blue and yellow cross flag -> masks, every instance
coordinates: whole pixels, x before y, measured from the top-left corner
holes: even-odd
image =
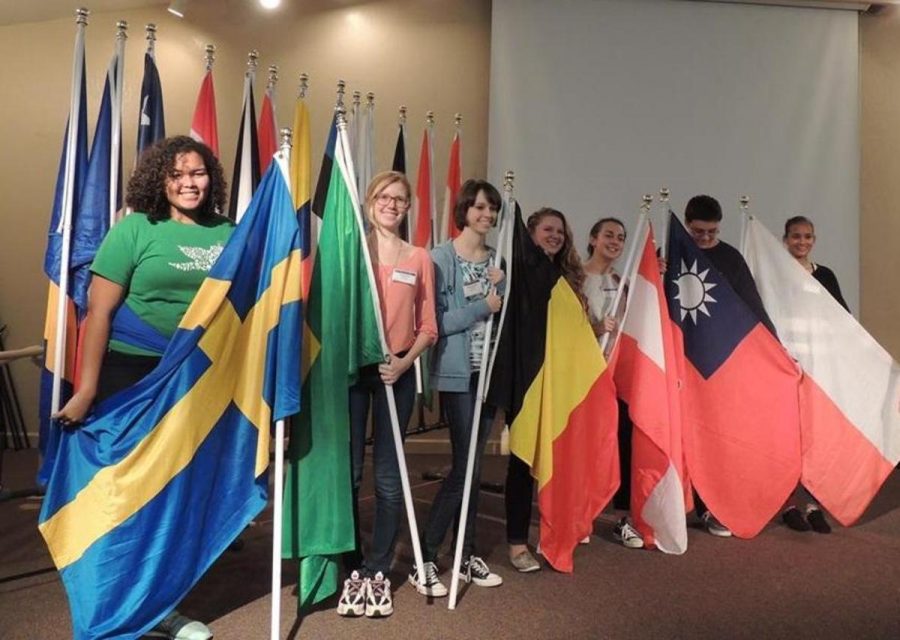
[[[102,403],[83,428],[64,432],[43,505],[39,526],[67,590],[76,640],[139,638],[168,614],[237,535],[266,505],[271,422],[300,411],[300,259],[298,220],[280,162],[273,162],[250,206],[182,320],[157,369],[139,383]]]

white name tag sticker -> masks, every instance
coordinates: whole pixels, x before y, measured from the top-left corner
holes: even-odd
[[[417,280],[417,274],[413,271],[395,268],[392,274],[392,281],[414,286]]]
[[[468,298],[479,297],[484,294],[484,289],[483,285],[481,281],[475,281],[468,283],[464,284],[463,291],[464,295],[468,300]]]

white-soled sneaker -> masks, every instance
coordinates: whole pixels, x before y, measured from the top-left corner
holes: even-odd
[[[621,518],[614,528],[614,535],[615,539],[622,543],[625,547],[634,549],[643,548],[644,544],[643,538],[637,530],[630,524],[626,518]]]
[[[391,586],[390,580],[384,577],[383,572],[377,572],[374,577],[367,581],[367,592],[365,604],[365,616],[371,618],[387,617],[393,613]]]
[[[361,577],[358,571],[354,569],[349,578],[345,579],[342,593],[337,606],[337,613],[342,616],[353,617],[363,616],[366,608],[367,580]]]
[[[418,578],[418,571],[416,567],[413,568],[408,577],[408,582],[416,588],[417,592],[423,595],[431,597],[444,597],[448,595],[448,590],[441,582],[438,576],[437,565],[433,562],[423,562],[424,580],[420,581]]]
[[[701,517],[701,520],[705,526],[707,532],[716,537],[730,537],[733,535],[731,530],[719,521],[708,509]]]
[[[213,635],[209,628],[201,622],[188,618],[174,610],[170,614],[163,619],[159,624],[145,635],[149,637],[153,637],[166,638],[170,640],[207,640],[212,639]]]
[[[465,562],[460,566],[460,578],[468,582],[473,582],[475,585],[483,587],[493,587],[500,586],[503,582],[502,577],[497,574],[491,572],[487,564],[479,557],[473,555]]]

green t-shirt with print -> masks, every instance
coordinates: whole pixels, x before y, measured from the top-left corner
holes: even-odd
[[[223,216],[204,224],[185,224],[170,219],[152,223],[144,213],[135,212],[125,217],[111,228],[98,250],[91,267],[92,272],[122,286],[126,291],[124,302],[135,314],[167,338],[172,336],[212,266],[222,251],[234,228],[233,223]],[[150,351],[116,340],[110,340],[109,349],[124,353],[146,355],[157,355]]]

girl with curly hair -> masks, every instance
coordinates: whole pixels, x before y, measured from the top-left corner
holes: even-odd
[[[87,314],[85,318],[80,383],[74,395],[54,417],[62,427],[76,427],[88,413],[92,405],[137,383],[155,368],[193,298],[233,231],[233,222],[219,214],[224,209],[226,185],[221,166],[209,148],[183,135],[160,141],[143,153],[129,183],[126,203],[135,211],[113,226],[101,244],[93,262]],[[206,640],[213,635],[205,625],[172,611],[149,635],[184,640]]]

